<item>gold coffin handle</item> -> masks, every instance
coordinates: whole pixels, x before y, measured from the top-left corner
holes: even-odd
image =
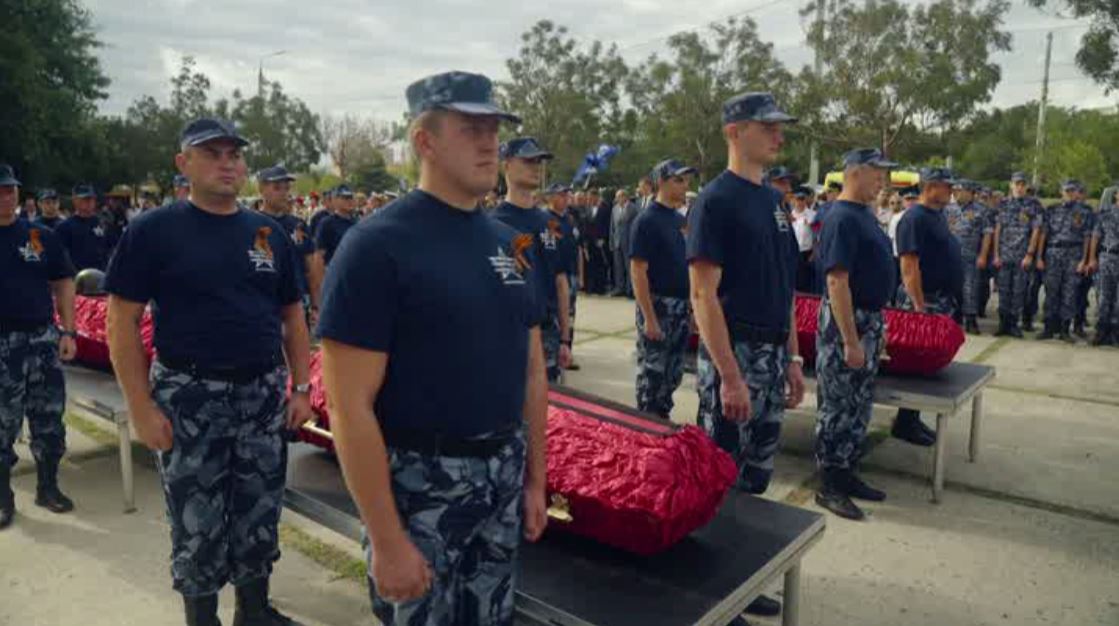
[[[311,419],[303,424],[301,428],[308,432],[325,438],[332,442],[335,441],[332,432],[321,427],[315,419]]]
[[[560,494],[555,493],[550,496],[550,505],[547,510],[547,516],[551,519],[561,523],[570,523],[574,520],[570,512],[570,503],[567,498]]]

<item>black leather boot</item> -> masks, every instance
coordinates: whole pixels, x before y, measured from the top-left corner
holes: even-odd
[[[976,316],[970,315],[965,317],[965,331],[969,334],[977,335],[981,334],[977,323]]]
[[[1079,338],[1083,339],[1087,339],[1087,334],[1085,330],[1085,324],[1083,320],[1077,320],[1073,326],[1072,334]]]
[[[1050,320],[1046,320],[1044,324],[1044,329],[1037,337],[1038,340],[1048,340],[1053,338],[1056,332],[1055,326],[1054,322]]]
[[[1067,343],[1075,343],[1076,339],[1069,333],[1070,322],[1060,322],[1059,333],[1059,339]]]
[[[222,626],[217,614],[218,604],[218,597],[215,593],[210,595],[191,597],[183,596],[186,626]]]
[[[899,409],[895,418],[891,431],[891,436],[915,445],[926,447],[934,446],[936,439],[936,433],[922,423],[919,417],[919,413],[910,409]]]
[[[822,485],[815,497],[816,504],[843,518],[855,521],[865,520],[865,514],[851,499],[845,492],[844,487],[847,483],[846,476],[849,470],[834,468],[824,468],[822,475]]]
[[[1011,325],[1008,316],[1000,315],[999,324],[995,334],[996,337],[1009,336],[1010,334],[1009,330]]]
[[[269,579],[261,578],[249,582],[236,588],[236,607],[234,617],[233,626],[302,626],[301,624],[282,614],[270,605],[268,594]]]
[[[58,474],[59,460],[50,460],[37,462],[37,479],[38,479],[35,504],[49,510],[54,513],[64,513],[74,510],[74,502],[61,492],[58,486]]]
[[[1022,319],[1022,323],[1021,327],[1022,331],[1029,332],[1034,332],[1033,317],[1031,316],[1024,316]]]
[[[0,497],[0,530],[10,526],[15,513],[14,493],[12,491],[10,486],[11,474],[11,468],[5,464],[0,464]]]
[[[1022,328],[1018,327],[1018,321],[1013,317],[1008,320],[1008,335],[1012,337],[1020,339],[1024,337]]]
[[[886,500],[887,494],[883,491],[875,488],[865,483],[857,473],[852,469],[846,476],[845,492],[850,498],[855,499],[873,502],[881,502]]]
[[[1096,346],[1100,346],[1109,345],[1111,342],[1111,331],[1110,326],[1101,323],[1097,325],[1096,334],[1092,340],[1091,345]]]
[[[760,595],[748,605],[745,611],[748,614],[760,616],[778,616],[781,612],[781,603],[778,601],[765,595]]]

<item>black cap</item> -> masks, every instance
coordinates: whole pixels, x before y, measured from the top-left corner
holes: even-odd
[[[571,188],[568,186],[561,183],[553,183],[545,189],[545,195],[552,195],[562,193],[570,192]]]
[[[288,172],[282,165],[277,165],[261,170],[257,175],[258,181],[268,183],[272,182],[293,181],[297,178]]]
[[[93,185],[86,183],[81,183],[74,186],[72,190],[72,196],[78,198],[87,198],[96,197],[96,192]]]
[[[771,181],[786,179],[795,179],[797,178],[796,174],[784,166],[778,166],[771,169],[767,174],[767,178]]]
[[[333,189],[331,193],[332,196],[342,198],[353,198],[354,194],[352,190],[345,184],[340,184]]]
[[[813,194],[812,190],[804,186],[797,186],[793,191],[793,195],[798,198],[807,198],[812,196]]]
[[[969,179],[957,179],[954,184],[954,187],[963,190],[973,192],[977,192],[981,190],[981,185],[978,183]]]
[[[842,191],[843,187],[842,183],[835,181],[827,182],[826,189],[831,190]]]
[[[48,188],[40,190],[37,196],[39,200],[58,199],[59,196],[56,190]]]
[[[862,148],[849,151],[843,157],[843,163],[845,167],[858,166],[868,166],[883,169],[893,169],[898,167],[897,163],[887,160],[881,151],[876,148]]]
[[[669,159],[659,163],[653,168],[652,175],[655,179],[659,181],[678,176],[683,176],[689,174],[696,174],[697,170],[693,167],[687,166],[680,161],[675,159]]]
[[[901,196],[904,198],[916,198],[920,195],[918,187],[911,187],[904,188],[901,192]]]
[[[919,178],[921,184],[936,182],[945,183],[951,185],[955,183],[955,177],[950,169],[939,167],[924,167],[919,172]]]
[[[239,135],[233,122],[214,118],[199,118],[187,124],[182,131],[180,137],[180,146],[185,147],[197,146],[218,139],[227,139],[239,146],[245,146],[249,144],[248,140]]]
[[[406,95],[411,115],[415,116],[427,111],[439,109],[456,111],[467,115],[484,116],[496,116],[517,124],[521,122],[520,118],[501,109],[493,100],[493,85],[490,79],[480,74],[456,71],[433,75],[419,80],[406,87]]]
[[[176,174],[173,179],[173,187],[178,188],[189,187],[190,183],[188,179],[184,175],[180,174]]]
[[[1067,191],[1071,190],[1074,191],[1084,191],[1084,186],[1082,182],[1076,179],[1066,179],[1062,184],[1062,190]]]
[[[507,160],[513,158],[520,158],[527,159],[542,158],[548,160],[555,158],[553,154],[543,149],[534,137],[519,137],[502,144],[499,153],[501,160]]]
[[[1026,174],[1020,171],[1015,171],[1011,176],[1011,181],[1014,182],[1022,181],[1023,182],[1027,182],[1028,178]]]
[[[778,107],[772,94],[768,92],[747,92],[732,97],[724,102],[722,118],[724,124],[742,121],[775,122],[796,123],[798,119],[784,112]]]
[[[0,186],[21,186],[21,183],[15,178],[13,168],[9,165],[0,163]]]

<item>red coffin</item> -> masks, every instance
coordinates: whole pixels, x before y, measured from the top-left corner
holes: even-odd
[[[75,320],[77,352],[75,360],[79,364],[98,369],[111,369],[107,336],[107,298],[103,296],[75,296]],[[140,326],[141,336],[149,362],[153,354],[153,328],[150,311],[145,310]]]
[[[914,375],[931,375],[950,364],[967,338],[962,330],[949,316],[920,313],[887,307],[885,311],[887,330],[887,343],[886,350],[889,358],[882,363],[882,369],[891,374]],[[819,309],[821,301],[820,297],[797,294],[796,299],[796,311],[799,347],[802,356],[808,364],[814,364],[816,355],[816,338]]]
[[[315,415],[315,423],[310,429],[306,428],[300,430],[298,434],[300,440],[325,449],[333,451],[333,439],[320,431],[329,431],[330,423],[327,405],[325,388],[322,382],[321,352],[312,352],[310,364],[311,400],[312,409]]]

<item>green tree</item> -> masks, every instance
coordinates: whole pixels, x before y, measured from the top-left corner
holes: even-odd
[[[1073,17],[1081,19],[1087,18],[1091,20],[1088,31],[1082,36],[1081,45],[1076,56],[1076,63],[1079,68],[1110,91],[1119,88],[1119,4],[1113,0],[1028,0],[1029,4],[1037,8],[1054,6],[1067,10]]]
[[[249,165],[254,171],[282,162],[291,170],[304,170],[317,162],[325,146],[318,116],[311,112],[304,102],[285,93],[279,82],[265,80],[262,76],[257,93],[250,98],[243,98],[239,91],[234,92],[229,116],[238,123],[239,129],[252,144],[245,154]]]

